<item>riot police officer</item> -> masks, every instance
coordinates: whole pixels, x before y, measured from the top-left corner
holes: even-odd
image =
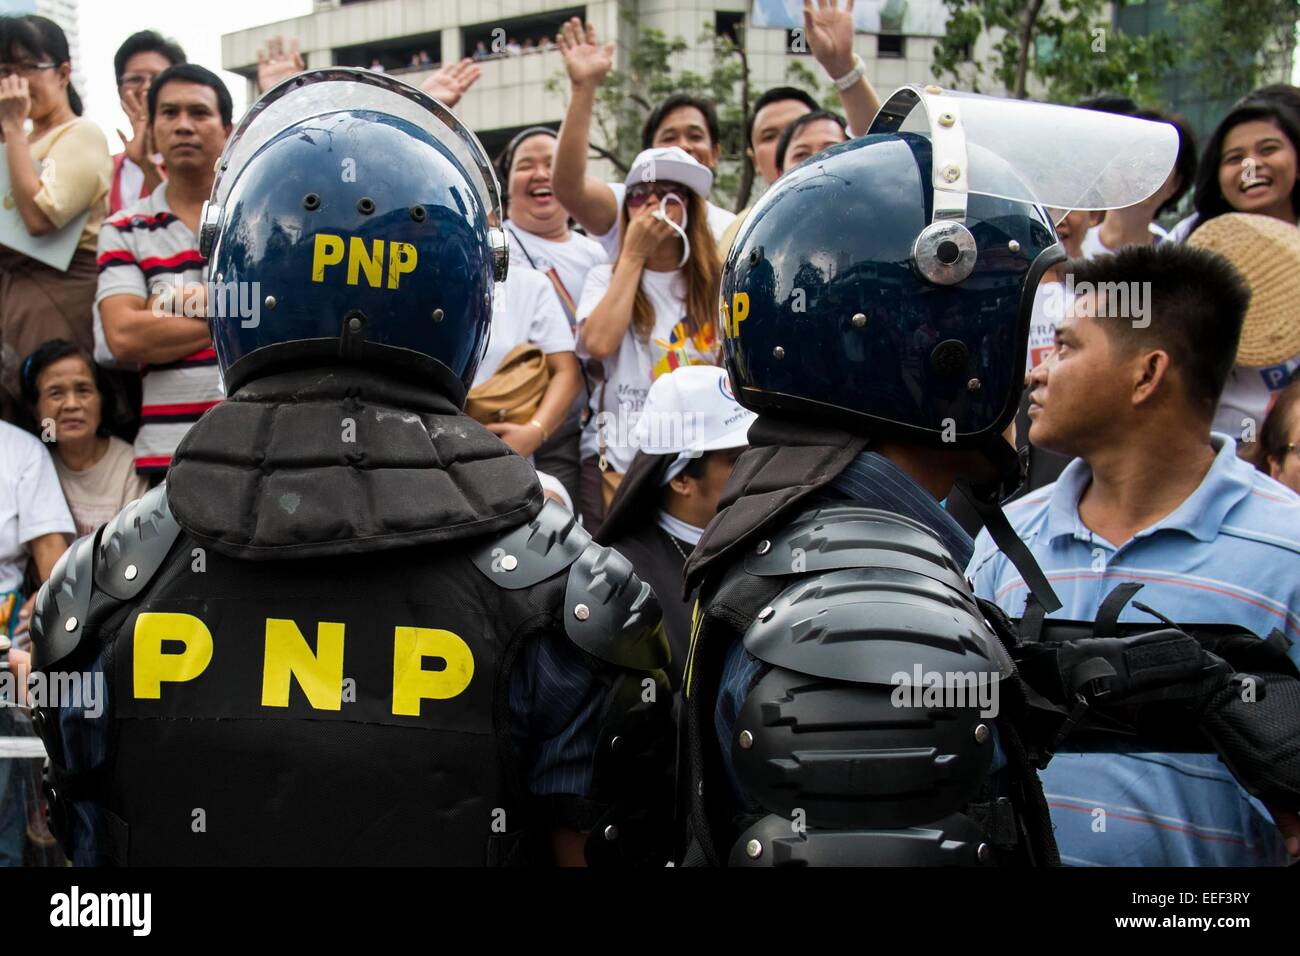
[[[657,860],[671,723],[665,644],[655,597],[618,553],[595,545],[568,512],[544,500],[531,466],[461,411],[486,343],[494,289],[507,268],[498,186],[480,143],[441,104],[397,81],[363,70],[330,69],[296,75],[257,102],[229,141],[201,224],[214,346],[229,398],[191,428],[165,482],[69,551],[40,597],[33,625],[36,671],[102,674],[109,698],[102,718],[62,701],[37,711],[49,756],[52,813],[69,856],[79,863],[488,864]]]
[[[960,480],[969,485],[996,531],[998,488],[1015,487],[1019,461],[1003,434],[1018,405],[1033,290],[1044,270],[1064,258],[1045,207],[1102,208],[1139,201],[1162,184],[1175,156],[1176,133],[1160,124],[926,89],[903,88],[884,105],[869,135],[836,147],[790,172],[757,203],[727,257],[722,288],[725,361],[739,402],[760,413],[714,518],[686,566],[686,586],[700,588],[686,680],[687,862],[761,866],[855,864],[1049,864],[1058,861],[1034,764],[1043,748],[1031,716],[1054,706],[1020,680],[1010,624],[976,601],[962,573],[972,541],[940,505]],[[1173,635],[1165,674],[1125,672],[1119,645],[1097,645],[1084,656],[1095,674],[1109,667],[1116,698],[1171,677],[1201,675],[1217,667],[1188,637]],[[1053,680],[1074,690],[1075,661],[1066,651],[1052,658]],[[1025,575],[1049,607],[1055,599],[1041,574]],[[1026,556],[1020,541],[1003,533],[998,543],[1014,558]]]

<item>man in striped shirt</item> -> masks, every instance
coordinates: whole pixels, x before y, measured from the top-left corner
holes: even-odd
[[[211,192],[216,162],[231,130],[232,104],[228,90],[218,76],[195,64],[178,64],[161,73],[148,90],[148,108],[153,139],[166,162],[168,177],[151,195],[103,223],[98,246],[99,279],[95,307],[95,323],[102,326],[102,337],[115,361],[140,365],[143,375],[142,425],[136,440],[136,470],[157,482],[166,473],[174,450],[192,423],[223,397],[206,317],[206,294],[202,279],[203,262],[196,239],[202,205]]]
[[[1075,458],[1056,481],[1007,507],[1007,516],[1044,571],[1064,606],[1051,616],[1091,622],[1105,597],[1122,581],[1143,585],[1138,600],[1182,624],[1230,623],[1266,637],[1275,629],[1293,642],[1300,639],[1300,497],[1236,457],[1233,439],[1210,431],[1212,416],[1233,360],[1249,294],[1238,275],[1217,255],[1164,243],[1072,264],[1078,297],[1055,332],[1056,352],[1030,373],[1030,442]],[[1215,754],[1158,753],[1117,740],[1111,752],[1072,753],[1067,740],[1042,776],[1063,863],[1076,865],[1143,866],[1276,865],[1300,857],[1300,807],[1264,806],[1241,789]],[[1027,584],[983,531],[967,571],[976,592],[1016,618],[1025,612]],[[1146,305],[1118,315],[1100,292],[1112,281],[1143,297]],[[1129,603],[1119,620],[1161,624]],[[1300,645],[1291,644],[1289,656],[1300,663]]]

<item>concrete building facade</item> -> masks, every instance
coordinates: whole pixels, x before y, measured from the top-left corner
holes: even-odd
[[[624,66],[639,29],[654,27],[686,41],[690,48],[678,57],[677,67],[706,73],[711,59],[710,46],[699,38],[708,31],[723,32],[742,24],[754,91],[789,82],[786,69],[795,60],[820,73],[804,42],[785,28],[754,28],[751,0],[592,0],[584,4],[566,0],[318,0],[312,14],[223,35],[222,67],[254,79],[257,48],[276,33],[297,39],[309,67],[379,65],[417,87],[435,65],[478,53],[497,56],[482,60],[482,77],[457,106],[457,112],[493,152],[516,130],[527,125],[559,123],[564,114],[567,84],[553,92],[546,90],[546,80],[565,75],[560,52],[525,46],[516,56],[505,53],[513,40],[522,46],[553,35],[570,15],[592,20],[602,40],[613,39],[620,45],[615,67]],[[869,77],[883,95],[907,82],[933,82],[930,70],[935,35],[942,31],[942,0],[892,0],[884,6],[913,7],[907,21],[927,23],[928,35],[857,33],[855,47],[866,63]],[[425,50],[433,62],[422,67],[411,64]],[[249,101],[258,95],[252,86]]]

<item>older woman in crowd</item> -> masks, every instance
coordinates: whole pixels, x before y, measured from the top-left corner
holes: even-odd
[[[75,522],[78,536],[89,534],[116,515],[124,506],[147,491],[147,480],[134,472],[134,447],[109,433],[103,421],[105,390],[100,371],[87,353],[65,340],[53,340],[40,346],[25,362],[22,371],[23,395],[41,426],[44,439],[49,442],[59,481]]]
[[[105,212],[112,171],[107,141],[96,123],[81,116],[82,102],[70,82],[71,64],[66,36],[54,22],[39,16],[0,16],[0,126],[11,182],[11,194],[5,198],[19,214],[25,230],[34,238],[55,233],[85,215],[76,249],[66,269],[55,268],[17,251],[0,249],[0,397],[0,416],[12,422],[23,417],[17,366],[38,345],[53,338],[66,338],[88,351],[93,347],[91,308],[97,281],[95,254],[98,231]]]

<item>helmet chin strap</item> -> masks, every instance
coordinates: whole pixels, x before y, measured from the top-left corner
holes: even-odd
[[[683,244],[683,254],[676,268],[683,268],[690,256],[690,242],[685,229],[689,221],[688,208],[681,198],[674,193],[668,193],[663,198],[660,208],[655,211],[652,216],[670,226],[679,236]],[[663,207],[670,199],[676,201],[682,210],[683,222],[680,226],[668,217]]]
[[[974,484],[966,479],[959,480],[956,486],[981,518],[998,549],[1010,560],[1046,614],[1063,607],[1049,581],[1029,549],[1013,529],[1000,504],[1024,482],[1027,469],[1027,455],[1017,452],[1001,435],[997,435],[980,449],[995,468],[997,477],[991,481]]]

